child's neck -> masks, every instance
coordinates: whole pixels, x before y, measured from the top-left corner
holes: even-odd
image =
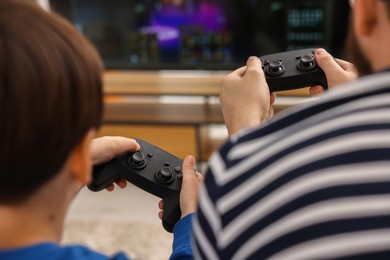
[[[28,206],[26,207],[20,207],[0,206],[0,249],[7,249],[21,247],[44,242],[59,242],[61,236],[61,232],[63,220],[63,216],[54,213],[47,209],[43,209],[39,207],[32,208]]]
[[[23,202],[15,205],[4,205],[0,204],[0,249],[15,248],[46,242],[52,242],[59,243],[61,239],[63,225],[67,209],[74,196],[77,192],[79,188],[72,184],[69,178],[69,174],[59,174],[51,180],[39,190]]]

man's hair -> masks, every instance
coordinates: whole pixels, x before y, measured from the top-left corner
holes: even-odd
[[[390,1],[386,0],[385,2],[387,11],[388,18],[390,18]]]
[[[102,66],[101,61],[94,47],[71,25],[67,21],[56,15],[48,13],[35,4],[25,0],[0,0],[0,7],[0,193],[0,203],[18,203],[27,198],[60,171],[72,149],[79,143],[89,130],[100,127],[103,106],[102,99]]]

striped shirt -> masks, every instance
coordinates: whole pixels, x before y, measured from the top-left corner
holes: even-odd
[[[232,138],[211,156],[201,192],[197,214],[193,222],[193,248],[196,259],[305,259],[390,258],[390,72],[384,72],[362,78],[348,86],[336,89],[316,100],[280,113],[265,126],[248,131]]]

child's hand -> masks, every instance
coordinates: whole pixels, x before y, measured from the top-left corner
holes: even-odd
[[[140,149],[140,145],[133,139],[117,136],[105,136],[92,140],[91,146],[91,150],[93,165],[97,165],[102,164],[109,161],[115,157],[125,152],[135,152]],[[125,188],[127,185],[127,181],[122,179],[115,181],[115,183],[121,188]],[[105,189],[108,191],[114,190],[114,183]]]

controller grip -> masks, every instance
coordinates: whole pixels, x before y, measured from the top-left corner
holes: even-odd
[[[168,195],[167,197],[163,198],[164,204],[162,223],[163,226],[166,231],[172,233],[173,231],[174,225],[180,220],[181,216],[181,212],[179,202],[178,200],[179,196],[176,192]]]
[[[92,191],[96,191],[94,192],[100,191],[108,187],[115,181],[119,179],[120,179],[120,173],[124,171],[123,167],[118,163],[111,163],[109,169],[107,169],[107,164],[105,164],[94,166],[93,171],[93,175],[92,182],[86,186]],[[117,160],[115,157],[112,161]]]

